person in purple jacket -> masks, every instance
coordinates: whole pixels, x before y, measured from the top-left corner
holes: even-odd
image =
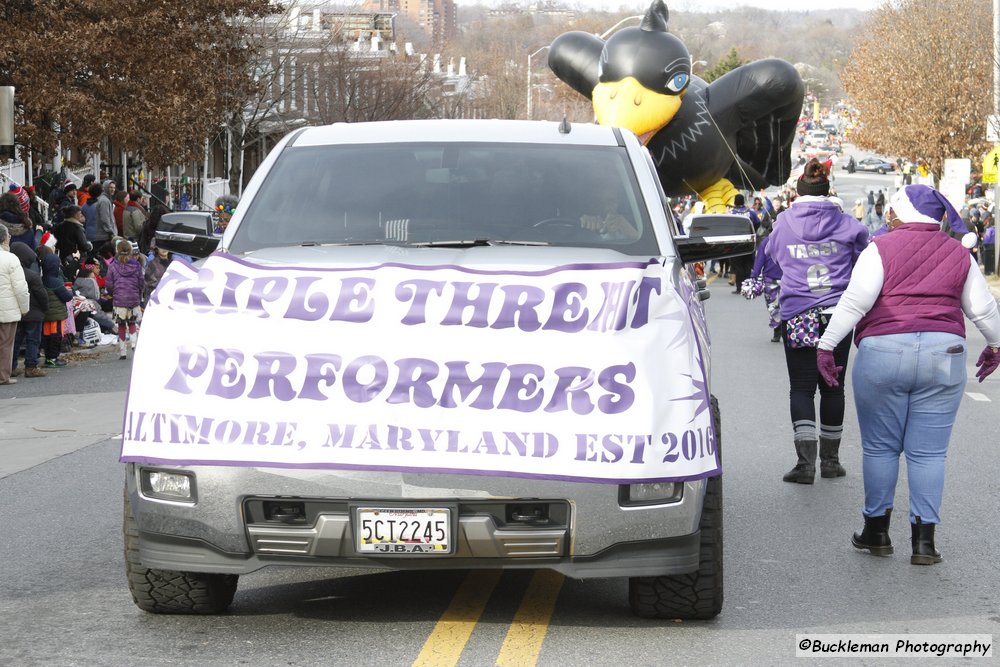
[[[144,287],[144,269],[137,258],[129,241],[119,240],[116,246],[116,257],[109,265],[105,286],[106,290],[112,297],[113,312],[118,327],[119,349],[119,359],[127,359],[126,328],[131,339],[133,351],[136,346],[136,322],[141,313],[140,303]]]
[[[983,259],[985,275],[992,275],[995,271],[995,265],[996,261],[995,257],[996,238],[994,221],[991,217],[987,222],[982,234]]]
[[[863,531],[853,534],[852,546],[883,556],[894,553],[888,531],[901,453],[906,454],[911,531],[912,564],[930,565],[943,560],[934,545],[934,526],[939,523],[946,457],[950,435],[966,385],[965,315],[975,324],[988,342],[977,362],[980,383],[1000,365],[1000,311],[969,249],[977,242],[951,204],[937,191],[925,185],[906,185],[890,199],[889,233],[879,237],[860,255],[853,276],[818,346],[817,365],[826,382],[842,382],[843,372],[832,351],[853,332],[858,352],[852,375],[856,410],[862,439],[865,498]],[[961,243],[942,231],[941,223],[947,213],[950,230],[964,236]]]
[[[783,478],[785,482],[808,484],[814,483],[816,454],[819,447],[821,477],[828,478],[844,476],[846,472],[840,464],[839,455],[845,405],[842,376],[838,386],[822,381],[816,368],[816,346],[832,311],[849,283],[854,263],[869,241],[869,230],[829,199],[830,183],[826,167],[813,157],[806,165],[795,187],[799,196],[789,209],[779,214],[768,241],[766,253],[782,271],[779,303],[782,337],[790,386],[790,409],[797,463]],[[846,367],[850,346],[848,341],[836,347],[834,354],[838,364]],[[815,396],[818,387],[820,393],[819,426],[817,435]]]
[[[780,267],[765,252],[771,237],[769,233],[759,244],[750,276],[751,280],[763,279],[763,294],[769,318],[769,325],[772,330],[771,342],[781,342],[781,321],[778,302],[780,285],[782,274]]]

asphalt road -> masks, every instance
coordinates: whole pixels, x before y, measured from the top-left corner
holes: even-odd
[[[742,301],[721,281],[713,284],[708,307],[714,341],[713,389],[722,406],[725,459],[725,609],[716,620],[705,622],[661,622],[630,617],[624,580],[575,581],[526,573],[386,573],[331,569],[268,569],[242,578],[230,614],[211,617],[153,616],[133,606],[124,579],[121,533],[122,470],[116,438],[80,433],[75,450],[0,477],[0,665],[411,665],[450,665],[793,664],[797,633],[985,633],[1000,637],[1000,537],[997,533],[997,423],[1000,377],[969,386],[953,436],[938,545],[946,560],[936,567],[910,566],[904,473],[896,496],[899,519],[890,530],[898,551],[892,558],[874,558],[851,548],[850,533],[861,526],[862,485],[857,425],[850,396],[842,458],[849,476],[805,486],[782,483],[781,476],[794,462],[787,405],[787,383],[780,346],[770,342],[763,303]],[[124,391],[126,363],[103,357],[91,366],[59,370],[68,383],[60,386],[55,374],[29,389],[48,394],[53,410],[76,400],[59,387],[105,392]],[[0,448],[9,448],[18,400],[0,394],[0,411],[5,421]],[[482,606],[477,623],[438,624],[448,608],[451,614]],[[427,645],[442,627],[469,636],[464,648],[454,639]],[[984,341],[970,329],[971,365]]]
[[[847,212],[852,212],[855,200],[859,198],[867,200],[867,195],[869,191],[876,193],[881,189],[884,193],[887,201],[901,184],[901,177],[893,173],[885,174],[857,171],[853,175],[842,168],[847,162],[849,157],[853,155],[856,161],[874,155],[869,152],[863,151],[848,143],[844,145],[844,152],[838,157],[838,161],[833,167],[831,175],[833,189],[843,202]],[[793,162],[798,159],[798,153],[793,151]]]

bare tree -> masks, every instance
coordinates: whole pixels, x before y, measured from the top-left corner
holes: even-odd
[[[241,69],[233,68],[223,90],[225,112],[223,132],[229,134],[226,138],[235,154],[229,167],[230,192],[239,192],[242,180],[242,160],[239,156],[262,134],[283,134],[303,122],[304,111],[298,107],[296,93],[308,77],[309,65],[298,61],[311,49],[328,38],[320,26],[311,25],[312,16],[301,16],[298,4],[289,3],[266,15],[238,17],[241,29],[236,36],[246,57],[239,63]]]
[[[505,119],[524,118],[526,111],[526,59],[530,52],[548,43],[544,37],[535,33],[531,16],[521,14],[495,19],[479,25],[462,39],[460,44],[463,51],[475,55],[470,67],[473,74],[482,82],[481,94],[477,101],[478,110],[484,117]],[[539,58],[535,64],[539,71],[544,66],[544,58]]]
[[[224,96],[219,94],[232,72],[244,69],[239,26],[231,17],[259,15],[270,11],[270,0],[200,0],[196,3],[174,0],[151,3],[140,0],[120,0],[114,3],[5,2],[0,28],[0,83],[17,87],[17,142],[37,147],[54,147],[57,143],[95,148],[104,137],[144,154],[149,163],[163,165],[198,155],[206,136],[215,131],[224,110]],[[149,58],[136,57],[139,52],[153,54]]]
[[[316,118],[321,123],[393,120],[428,117],[432,115],[432,107],[429,97],[434,79],[431,64],[421,57],[400,55],[382,51],[376,53],[354,50],[335,40],[330,40],[314,59],[317,74],[310,82],[311,97],[316,105]]]
[[[984,154],[989,147],[985,140],[986,117],[992,107],[986,100],[991,87],[992,59],[991,9],[989,0],[952,0],[947,3],[927,3],[914,0],[903,0],[884,5],[874,12],[867,30],[859,40],[842,75],[845,87],[859,111],[864,124],[853,137],[858,145],[883,154],[925,159],[936,175],[940,175],[944,159]]]
[[[512,10],[510,15],[473,23],[456,45],[460,51],[471,55],[470,73],[481,83],[475,102],[478,114],[484,117],[510,119],[525,118],[527,113],[528,55],[538,51],[531,61],[531,80],[534,118],[556,118],[566,114],[572,119],[592,119],[588,102],[559,82],[547,67],[547,56],[544,49],[558,35],[568,30],[597,30],[599,25],[607,25],[599,15],[587,15],[569,24]]]

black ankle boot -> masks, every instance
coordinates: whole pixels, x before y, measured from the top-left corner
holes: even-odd
[[[888,556],[894,552],[888,532],[892,508],[888,508],[884,516],[878,517],[864,516],[864,527],[861,533],[853,533],[852,544],[855,548],[868,550],[871,554],[879,556]]]
[[[840,438],[829,438],[820,436],[819,441],[819,453],[821,477],[826,478],[833,478],[846,476],[846,471],[839,462],[839,456]]]
[[[911,523],[911,539],[913,554],[910,559],[911,564],[924,565],[931,565],[942,562],[943,558],[939,552],[935,549],[934,540],[935,524],[924,524],[920,517],[916,517],[916,523]]]
[[[795,442],[795,449],[798,457],[798,461],[794,468],[783,476],[783,481],[787,482],[803,484],[813,484],[815,475],[815,463],[817,452],[817,440],[800,440]]]

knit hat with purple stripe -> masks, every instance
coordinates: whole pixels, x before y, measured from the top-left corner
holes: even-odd
[[[929,186],[913,184],[904,186],[895,193],[889,203],[889,207],[903,223],[923,223],[940,225],[947,214],[948,229],[955,235],[961,238],[962,245],[970,249],[976,246],[978,239],[975,233],[969,231],[961,217],[949,201],[937,190]]]

